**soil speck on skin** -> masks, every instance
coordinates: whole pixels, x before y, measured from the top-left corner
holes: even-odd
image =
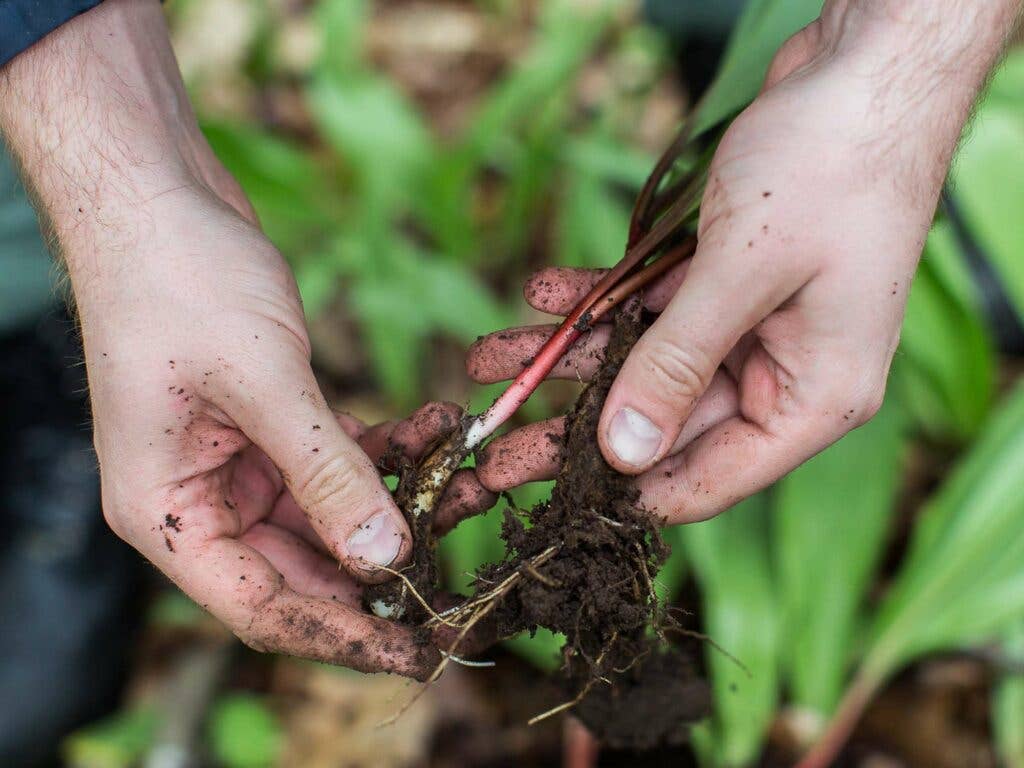
[[[163,534],[166,547],[170,552],[174,553],[175,549],[169,536],[166,532]]]
[[[312,426],[312,430],[320,430],[321,428],[322,427],[318,424],[316,424]]]
[[[180,524],[181,518],[170,513],[166,513],[164,520],[164,525],[168,528],[176,532],[181,532]]]
[[[772,192],[770,191],[765,191],[761,194],[763,198],[768,198],[771,196]]]

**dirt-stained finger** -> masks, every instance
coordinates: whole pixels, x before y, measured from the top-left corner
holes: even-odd
[[[286,579],[262,553],[239,540],[225,537],[213,539],[192,538],[173,529],[168,546],[146,551],[154,563],[194,600],[228,626],[245,642],[258,650],[279,652],[369,672],[389,671],[422,680],[429,676],[440,659],[437,649],[416,639],[409,628],[369,616],[357,608],[330,598],[318,598],[300,594],[290,587]]]
[[[608,270],[559,267],[549,267],[539,271],[528,278],[524,286],[524,297],[529,305],[542,312],[563,316],[567,315]],[[673,268],[644,291],[644,307],[650,311],[659,312],[663,310],[684,280],[689,264],[687,260]]]
[[[240,540],[263,555],[284,578],[287,585],[298,593],[312,597],[336,600],[352,607],[359,607],[362,588],[338,567],[338,563],[323,552],[316,549],[302,537],[286,529],[267,523],[258,523],[243,534]]]
[[[391,441],[394,446],[398,447],[407,458],[416,461],[439,440],[456,428],[463,414],[463,408],[451,402],[430,402],[418,409],[406,419],[397,424],[391,434]]]
[[[258,650],[287,654],[370,673],[386,671],[424,681],[429,678],[440,662],[442,656],[434,645],[417,639],[412,629],[387,620],[377,618],[331,600],[306,597],[285,588],[259,612],[248,629],[240,635],[246,643]]]
[[[553,479],[561,465],[560,454],[565,425],[565,417],[557,417],[522,427],[491,441],[479,454],[476,469],[477,478],[484,487],[495,492],[503,492],[526,483]]]
[[[478,383],[490,384],[513,378],[532,363],[534,357],[557,328],[552,325],[514,328],[490,334],[477,340],[467,352],[466,365],[468,375]],[[599,369],[610,334],[610,326],[598,325],[580,338],[552,370],[548,378],[586,381]]]
[[[494,506],[498,498],[497,494],[483,486],[473,469],[467,468],[457,471],[453,476],[441,499],[435,514],[434,527],[436,535],[443,535],[459,524],[463,519],[482,513]]]

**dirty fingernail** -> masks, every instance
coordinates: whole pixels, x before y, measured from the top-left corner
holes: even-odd
[[[388,566],[395,560],[401,548],[402,542],[402,534],[392,514],[385,512],[380,512],[371,517],[359,526],[350,536],[347,543],[348,554],[353,558],[364,561],[368,568],[374,565]]]
[[[609,428],[609,445],[620,461],[635,466],[642,466],[648,463],[655,455],[662,441],[662,432],[657,426],[641,413],[629,407],[625,407],[618,411],[613,418]]]

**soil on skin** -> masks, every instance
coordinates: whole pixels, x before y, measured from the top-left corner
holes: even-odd
[[[639,493],[631,479],[612,470],[602,457],[595,437],[603,404],[616,374],[644,328],[636,301],[631,311],[619,311],[602,368],[578,399],[568,417],[562,449],[563,465],[549,501],[536,506],[522,517],[506,510],[502,534],[508,554],[504,561],[481,568],[477,575],[479,593],[519,571],[516,586],[504,595],[490,613],[499,638],[542,627],[565,634],[563,674],[567,700],[575,702],[574,712],[600,740],[616,748],[644,749],[686,741],[690,725],[708,714],[711,701],[706,683],[698,676],[692,656],[665,641],[662,629],[671,622],[657,601],[652,581],[669,553],[654,517],[638,507]],[[435,589],[437,571],[430,531],[415,530],[414,570],[405,574],[428,594]],[[424,609],[406,594],[404,621],[415,624],[425,619]],[[391,583],[392,599],[401,599],[399,584]],[[396,496],[402,500],[402,484]]]

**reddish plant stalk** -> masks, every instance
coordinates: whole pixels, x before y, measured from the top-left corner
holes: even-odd
[[[467,449],[473,450],[505,423],[532,394],[580,336],[592,326],[600,317],[634,293],[652,282],[694,252],[696,239],[691,237],[638,271],[627,277],[627,273],[638,264],[651,247],[644,238],[586,294],[537,354],[530,365],[523,370],[489,408],[471,422],[465,433],[464,443]]]
[[[878,688],[878,684],[872,679],[861,677],[856,680],[848,690],[823,735],[801,759],[795,768],[827,768],[833,764],[844,746],[852,734],[862,714]]]

